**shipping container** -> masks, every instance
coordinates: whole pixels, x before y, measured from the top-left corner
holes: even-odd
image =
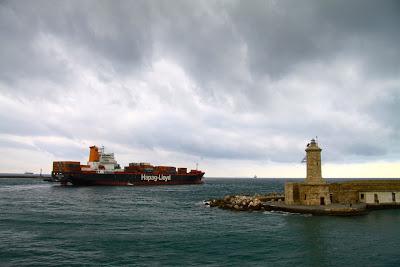
[[[187,172],[187,168],[178,168],[178,174],[186,174]]]
[[[53,171],[58,172],[78,172],[82,169],[81,168],[80,162],[70,161],[56,161],[54,162],[53,163]]]

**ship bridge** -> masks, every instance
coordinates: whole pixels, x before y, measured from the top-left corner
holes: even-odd
[[[91,170],[96,170],[115,171],[122,170],[117,162],[114,157],[114,153],[105,153],[104,147],[99,148],[95,146],[91,146],[93,147],[90,147],[90,154],[88,164],[89,165]]]

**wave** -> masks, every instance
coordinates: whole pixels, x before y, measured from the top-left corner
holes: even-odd
[[[283,216],[294,215],[298,216],[307,217],[314,216],[311,214],[306,214],[290,212],[282,211],[264,211],[263,214],[274,215],[279,215]]]
[[[36,190],[45,188],[49,188],[53,185],[47,184],[39,184],[31,185],[33,184],[29,184],[27,185],[13,185],[1,186],[0,188],[0,192],[20,191],[31,190]]]

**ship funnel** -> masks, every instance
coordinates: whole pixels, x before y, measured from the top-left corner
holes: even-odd
[[[90,149],[89,160],[87,161],[92,162],[99,162],[100,155],[99,154],[98,147],[95,146],[91,146]]]

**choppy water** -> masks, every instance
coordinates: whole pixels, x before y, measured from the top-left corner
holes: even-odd
[[[142,187],[61,187],[33,179],[0,179],[0,266],[228,266],[400,266],[400,210],[375,211],[366,216],[346,218],[338,217],[316,217],[300,215],[260,212],[246,213],[226,211],[204,206],[202,200],[234,193],[264,193],[274,191],[283,191],[284,180],[254,179],[206,179],[205,185]]]

